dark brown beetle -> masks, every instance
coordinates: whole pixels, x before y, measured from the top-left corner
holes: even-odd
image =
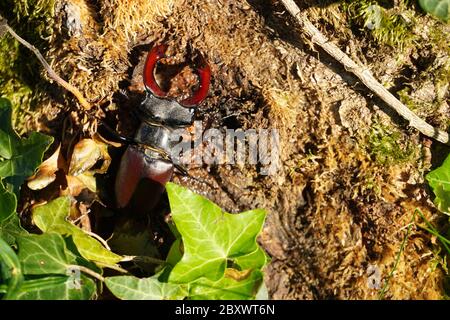
[[[121,160],[115,183],[115,194],[118,208],[124,208],[130,205],[133,212],[148,212],[157,204],[164,190],[166,183],[171,180],[175,166],[168,155],[175,142],[171,142],[169,138],[172,131],[176,129],[191,126],[195,119],[195,109],[208,95],[211,73],[209,65],[201,58],[201,64],[195,69],[199,79],[199,86],[192,96],[180,102],[167,97],[168,93],[162,90],[155,79],[154,72],[159,60],[165,57],[166,45],[156,45],[150,51],[146,60],[143,79],[146,90],[146,99],[139,105],[138,113],[141,123],[135,134],[133,142],[126,150]]]

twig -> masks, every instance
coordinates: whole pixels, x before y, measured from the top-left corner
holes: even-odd
[[[410,126],[415,128],[423,134],[445,144],[449,144],[449,137],[448,133],[432,126],[419,117],[401,102],[382,85],[374,77],[369,70],[360,66],[334,44],[327,39],[309,20],[306,16],[295,3],[294,0],[281,0],[285,7],[298,22],[302,30],[311,40],[314,43],[320,47],[344,66],[346,70],[352,73],[360,79],[364,85],[380,97],[386,103],[390,106],[400,115],[409,122]]]
[[[111,249],[108,244],[106,240],[105,240],[101,237],[95,233],[90,231],[84,230],[82,231],[84,232],[90,236],[98,240],[104,247],[110,251],[111,251]]]
[[[130,273],[128,271],[124,269],[117,265],[113,265],[99,262],[95,261],[96,265],[100,267],[107,268],[118,271],[118,272],[128,274],[126,273]]]
[[[86,110],[90,110],[92,106],[85,98],[81,92],[75,87],[60,77],[50,66],[39,51],[38,49],[22,38],[9,26],[4,18],[0,16],[0,36],[5,30],[18,41],[34,53],[47,72],[50,77],[60,85],[70,92],[77,98],[79,102]]]

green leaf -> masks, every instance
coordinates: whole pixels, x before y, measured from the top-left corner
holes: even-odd
[[[234,269],[227,269],[223,278],[215,282],[204,278],[199,279],[190,285],[189,299],[196,300],[254,300],[263,280],[263,275],[261,271],[257,270],[249,272],[240,272]]]
[[[12,186],[13,190],[17,194],[20,187],[25,179],[32,174],[42,161],[44,153],[53,141],[52,137],[36,132],[31,133],[29,137],[24,139],[20,138],[11,126],[12,107],[8,99],[0,98],[0,160],[0,178],[6,178],[4,181]]]
[[[8,153],[12,154],[8,157],[2,157],[6,159],[0,162],[0,176],[5,177],[16,176],[25,178],[33,174],[36,169],[42,161],[42,158],[44,153],[52,142],[53,138],[37,132],[32,132],[28,138],[16,140],[11,138],[8,142],[9,146]],[[2,146],[5,148],[8,146]],[[1,128],[0,132],[2,132]]]
[[[182,243],[181,239],[176,239],[173,243],[170,249],[166,259],[166,263],[170,265],[172,267],[176,265],[182,258],[183,254],[182,249]]]
[[[101,243],[87,234],[82,230],[66,220],[69,214],[70,208],[70,199],[67,197],[60,197],[42,206],[35,207],[32,214],[34,223],[44,232],[53,232],[67,236],[71,235],[76,246],[79,252],[85,259],[93,261],[100,265],[113,265],[120,261],[122,257],[114,253],[103,247]]]
[[[0,238],[2,238],[10,245],[15,244],[16,236],[27,233],[20,225],[20,220],[16,213],[17,200],[15,194],[7,190],[0,179]]]
[[[256,243],[256,238],[260,231],[264,222],[265,214],[264,210],[255,210],[235,215],[223,212],[219,207],[207,199],[193,193],[185,188],[169,183],[167,187],[171,207],[172,217],[175,224],[172,230],[176,230],[177,238],[173,243],[166,259],[167,264],[165,268],[153,277],[141,279],[131,276],[108,277],[105,282],[107,286],[114,295],[121,299],[214,299],[255,299],[263,282],[263,274],[260,269],[267,264],[268,259],[265,253]],[[229,263],[237,268],[225,268]],[[265,297],[264,292],[259,295]]]
[[[26,230],[22,228],[20,224],[20,220],[16,213],[14,213],[4,220],[0,222],[0,238],[2,238],[10,245],[16,244],[16,240],[19,236],[29,234]]]
[[[102,274],[103,270],[101,270],[103,269],[93,262],[82,257],[76,245],[73,240],[73,237],[69,236],[71,237],[65,237],[64,240],[67,248],[71,253],[75,255],[77,261],[73,264],[75,264],[79,266],[83,266],[99,274]]]
[[[8,244],[0,237],[0,259],[1,265],[2,278],[7,281],[7,289],[3,299],[16,299],[23,281],[23,276],[21,266],[18,257]]]
[[[434,201],[438,209],[443,212],[450,213],[450,157],[449,155],[442,165],[433,171],[430,172],[426,177],[436,197]]]
[[[268,263],[269,259],[263,250],[259,247],[254,251],[246,255],[240,256],[235,258],[234,261],[240,268],[241,270],[254,269],[261,269]]]
[[[67,275],[73,265],[76,264],[77,257],[66,248],[65,242],[61,235],[54,233],[48,233],[46,234],[38,235],[32,234],[21,237],[17,239],[19,249],[18,254],[19,260],[21,261],[23,273],[27,275],[37,275],[56,274]]]
[[[7,190],[6,189],[0,179],[0,223],[7,219],[8,218],[13,214],[15,213],[16,209],[17,202],[16,197],[15,195]]]
[[[20,300],[84,300],[91,299],[96,292],[96,285],[94,281],[82,274],[78,278],[63,276],[51,276],[38,279],[28,280],[23,283],[20,289],[20,293],[15,297]]]
[[[258,209],[236,214],[228,214],[215,204],[207,199],[187,189],[172,183],[168,183],[167,188],[173,220],[182,237],[184,252],[182,259],[174,267],[169,276],[169,282],[184,283],[191,282],[201,277],[205,277],[215,282],[222,278],[228,261],[237,262],[239,257],[246,256],[255,252],[258,248],[256,238],[262,228],[266,214],[264,210]]]
[[[449,21],[450,19],[450,0],[419,0],[419,2],[422,8],[427,12],[444,21]]]
[[[4,98],[0,98],[0,129],[0,146],[0,157],[8,159],[13,156],[12,149],[15,141],[20,139],[13,129],[11,120],[12,118],[12,107],[10,101]]]
[[[81,273],[77,265],[78,257],[67,249],[66,244],[61,235],[54,233],[46,233],[48,234],[37,235],[33,234],[22,236],[17,239],[19,250],[18,257],[22,265],[22,272],[27,276],[43,276],[42,278],[34,279],[25,281],[20,288],[20,294],[17,295],[17,299],[88,299],[92,297],[96,290],[95,282]]]
[[[157,275],[154,276],[149,278],[140,279],[133,276],[119,276],[106,278],[105,283],[109,290],[117,297],[123,300],[183,300],[187,295],[187,289],[182,285],[160,282]]]

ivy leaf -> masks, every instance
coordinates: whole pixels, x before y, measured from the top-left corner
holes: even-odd
[[[140,279],[132,276],[122,276],[106,278],[105,284],[114,295],[121,299],[139,300],[144,299],[223,299],[242,300],[255,299],[260,291],[263,281],[263,275],[260,269],[266,264],[268,259],[265,253],[256,243],[256,238],[261,229],[264,222],[265,214],[264,210],[255,210],[235,215],[223,212],[219,207],[207,199],[197,195],[185,188],[171,183],[167,185],[173,220],[175,224],[173,230],[177,230],[177,238],[172,245],[166,260],[167,265],[161,272],[149,278]],[[229,263],[237,268],[226,268]],[[259,294],[264,297],[264,292]]]
[[[66,220],[69,214],[70,208],[70,199],[67,197],[60,197],[44,205],[33,208],[33,222],[44,232],[53,232],[67,236],[71,235],[76,246],[81,256],[100,265],[113,265],[120,261],[122,257],[114,253],[103,247],[101,243],[87,234],[82,230]]]
[[[16,243],[16,239],[22,235],[25,235],[29,233],[26,230],[21,227],[19,217],[14,213],[0,223],[0,237],[4,239],[9,245],[12,245]]]
[[[158,246],[154,239],[154,234],[149,228],[142,224],[141,220],[134,221],[130,220],[125,223],[116,225],[111,236],[108,241],[109,246],[115,253],[134,256],[145,256],[160,259],[161,256],[158,250]],[[139,260],[132,263],[147,274],[153,274],[157,265],[148,261]]]
[[[419,0],[419,3],[423,9],[427,12],[444,21],[449,21],[450,19],[450,0]]]
[[[133,276],[119,276],[106,278],[105,283],[109,290],[117,297],[123,300],[183,300],[187,295],[187,289],[182,285],[160,282],[157,275],[148,278],[140,279]]]
[[[36,132],[31,133],[28,138],[23,139],[19,137],[12,127],[11,121],[12,111],[11,103],[6,99],[0,97],[0,178],[6,178],[4,181],[10,184],[16,194],[24,181],[28,176],[32,175],[42,161],[44,153],[53,141],[52,137]]]
[[[166,263],[172,267],[176,265],[182,258],[183,254],[182,249],[182,243],[181,239],[176,239],[171,246],[166,259]]]
[[[430,172],[426,177],[436,197],[434,201],[438,209],[443,212],[450,213],[450,156],[448,156],[442,165],[436,169]]]
[[[16,209],[17,203],[16,196],[5,188],[1,180],[0,181],[0,238],[2,238],[10,245],[14,244],[17,236],[28,233],[20,226],[20,220],[16,213]]]
[[[67,275],[72,265],[76,263],[77,257],[67,249],[64,240],[61,235],[54,233],[47,233],[40,235],[30,234],[26,236],[22,236],[17,239],[18,247],[19,247],[18,256],[22,264],[23,273],[27,275],[37,275],[56,274]]]
[[[42,161],[43,154],[51,143],[53,138],[37,132],[32,132],[28,138],[24,139],[16,140],[12,138],[7,142],[10,148],[7,152],[12,154],[0,162],[0,177],[9,177],[14,176],[26,178],[34,173],[34,171]]]
[[[255,269],[261,269],[268,263],[269,259],[263,250],[259,247],[253,252],[249,253],[249,254],[237,257],[234,259],[235,263],[242,269],[240,270]]]
[[[95,282],[91,279],[83,275],[77,267],[77,263],[78,257],[67,249],[65,242],[61,235],[54,233],[46,233],[48,234],[36,235],[32,234],[20,237],[17,239],[19,250],[18,257],[22,265],[22,270],[25,275],[40,276],[44,277],[25,281],[20,288],[20,294],[17,295],[17,299],[88,299],[92,297],[96,290]]]
[[[82,274],[80,274],[80,278],[76,278],[64,276],[50,276],[38,279],[35,279],[24,281],[20,289],[20,293],[15,297],[20,300],[87,300],[92,298],[96,292],[96,285],[94,281]]]
[[[6,292],[3,299],[16,299],[23,281],[23,277],[21,265],[19,259],[15,253],[7,243],[0,237],[0,256],[1,278],[7,281],[7,287]]]
[[[259,270],[253,270],[241,271],[229,268],[231,269],[226,269],[224,277],[217,281],[212,281],[205,278],[201,278],[190,285],[189,299],[194,300],[254,300],[263,280],[263,273]]]
[[[205,277],[213,281],[217,281],[223,277],[228,261],[236,262],[238,258],[255,252],[258,248],[256,238],[262,228],[266,214],[264,210],[258,209],[236,214],[228,214],[211,201],[187,189],[169,182],[166,187],[168,193],[173,220],[181,235],[184,247],[184,253],[182,258],[174,267],[169,276],[169,282],[182,283],[191,282],[201,277]]]
[[[16,209],[17,202],[16,197],[13,193],[9,192],[4,186],[1,180],[0,181],[0,223],[8,218],[13,214],[15,213]]]

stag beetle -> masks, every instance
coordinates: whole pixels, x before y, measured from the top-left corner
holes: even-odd
[[[175,165],[168,155],[175,142],[171,142],[169,138],[171,133],[174,129],[192,126],[194,121],[196,108],[208,95],[211,73],[210,67],[200,54],[200,62],[195,68],[199,81],[198,89],[189,97],[179,102],[172,98],[168,98],[168,93],[161,89],[156,81],[154,73],[159,60],[164,59],[167,45],[155,45],[148,53],[144,67],[143,78],[146,94],[145,98],[138,108],[137,113],[141,122],[135,134],[133,141],[127,148],[121,160],[115,183],[115,193],[118,208],[125,208],[132,202],[132,210],[141,212],[150,210],[155,207],[164,191],[166,183],[171,180],[175,168],[181,169]]]

